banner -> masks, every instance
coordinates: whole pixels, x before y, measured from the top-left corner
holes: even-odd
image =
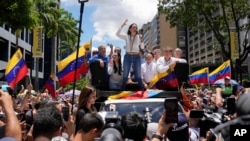
[[[239,58],[239,54],[238,41],[238,37],[237,32],[232,32],[231,30],[230,35],[230,41],[231,55],[232,60],[235,60]]]
[[[33,57],[42,58],[43,45],[43,41],[42,37],[43,33],[43,27],[35,27],[33,30],[33,42],[32,55]]]

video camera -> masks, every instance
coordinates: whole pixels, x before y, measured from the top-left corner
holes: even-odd
[[[105,123],[101,137],[95,139],[95,141],[121,141],[122,139],[123,131],[120,122],[121,122],[121,118],[118,111],[108,111],[100,113],[102,114],[100,115],[105,116]]]

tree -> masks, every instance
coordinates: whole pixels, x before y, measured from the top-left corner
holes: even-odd
[[[187,26],[191,31],[195,31],[199,30],[204,31],[212,30],[216,39],[219,44],[219,48],[221,52],[224,60],[231,59],[230,44],[230,32],[234,29],[237,34],[237,44],[239,48],[239,58],[238,63],[242,64],[242,63],[247,57],[250,50],[250,45],[248,42],[248,37],[250,26],[249,22],[240,24],[240,21],[246,18],[248,18],[250,10],[250,6],[248,0],[184,0],[181,2],[174,2],[174,1],[167,3],[166,0],[159,0],[158,10],[160,14],[166,14],[166,20],[170,22],[171,26],[180,26],[184,27]],[[242,32],[243,36],[240,36]]]
[[[51,38],[51,59],[52,57],[51,64],[51,72],[55,73],[56,61],[55,63],[56,54],[56,50],[60,45],[60,41],[58,46],[56,42],[61,40],[66,42],[67,45],[74,46],[76,43],[77,32],[77,28],[76,26],[78,22],[73,18],[71,13],[68,12],[61,8],[60,8],[59,4],[57,0],[33,0],[34,2],[34,8],[40,20],[40,23],[44,28],[45,33],[48,38]]]
[[[15,31],[16,39],[16,45],[18,48],[18,39],[20,35],[21,32],[24,28],[31,29],[37,24],[38,19],[34,14],[32,11],[32,4],[31,0],[6,0],[4,1],[0,1],[0,23],[3,23],[11,27],[12,30]]]

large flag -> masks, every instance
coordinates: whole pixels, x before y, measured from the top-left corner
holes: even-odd
[[[150,82],[149,87],[151,89],[159,89],[164,90],[170,88],[178,88],[179,84],[178,85],[178,81],[173,68],[169,68],[166,72],[160,73],[159,73],[155,76],[153,78]]]
[[[147,91],[134,91],[136,92],[128,91],[124,91],[118,94],[114,95],[108,97],[109,100],[118,99],[127,99],[131,100],[138,99],[144,99],[148,98],[153,97],[161,93],[162,92],[164,91],[162,90],[153,90],[147,89]]]
[[[19,48],[11,58],[7,64],[5,74],[5,78],[11,88],[14,89],[15,85],[21,80],[25,77],[28,72],[28,70],[25,60],[23,58],[22,53],[20,49]]]
[[[88,42],[79,48],[79,51],[77,65],[76,70],[75,72],[76,58],[76,51],[71,54],[66,58],[59,62],[57,68],[58,66],[58,70],[57,75],[60,85],[63,87],[70,83],[74,81],[74,75],[76,71],[76,80],[78,80],[80,78],[81,74],[86,74],[87,72],[87,65],[85,59],[86,59],[85,52],[86,54],[86,49],[89,45],[90,47],[90,42]]]
[[[204,83],[208,83],[209,81],[208,77],[209,71],[208,67],[201,69],[194,72],[190,75],[189,74],[189,78],[190,84],[195,84]]]
[[[48,89],[48,90],[53,98],[56,98],[56,95],[54,81],[55,77],[53,73],[52,73],[48,79],[44,86],[44,88]]]
[[[209,81],[212,85],[216,80],[224,78],[227,76],[231,77],[231,73],[230,60],[228,60],[222,64],[212,72],[209,74]]]

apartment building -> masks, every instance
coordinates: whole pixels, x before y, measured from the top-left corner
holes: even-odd
[[[159,48],[162,49],[167,46],[173,47],[174,48],[178,47],[178,41],[177,34],[178,36],[177,28],[172,28],[170,27],[170,23],[165,21],[165,16],[163,15],[159,15],[157,14],[150,22],[143,25],[140,31],[143,35],[143,39],[146,46],[149,49]]]
[[[23,54],[23,57],[25,60],[29,70],[29,72],[26,77],[21,81],[21,85],[22,84],[28,85],[26,84],[31,80],[33,87],[37,87],[37,89],[42,89],[43,86],[50,74],[51,62],[51,42],[48,41],[44,42],[46,45],[46,47],[43,45],[41,58],[37,58],[37,59],[32,56],[33,38],[33,34],[28,30],[27,29],[23,29],[19,38],[18,39],[18,46],[21,50]],[[7,63],[15,52],[16,50],[16,37],[14,31],[6,25],[4,24],[0,26],[0,45],[1,49],[0,56],[0,84],[6,84],[7,82],[5,81],[4,74]],[[43,37],[42,40],[44,39]]]

